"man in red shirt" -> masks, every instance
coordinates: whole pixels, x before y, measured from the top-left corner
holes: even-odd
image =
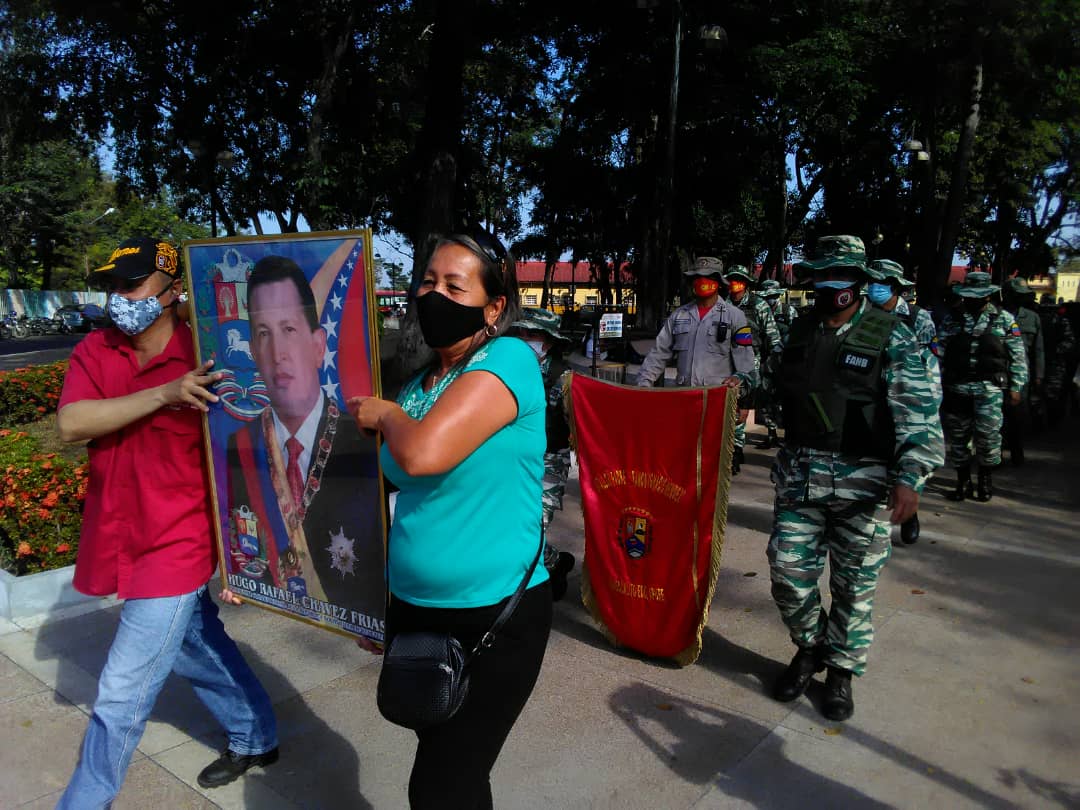
[[[90,477],[74,583],[83,594],[116,594],[124,600],[120,623],[98,684],[98,693],[77,766],[58,808],[98,808],[108,806],[117,794],[157,696],[171,670],[184,675],[227,732],[227,750],[198,775],[203,788],[228,784],[254,765],[270,765],[278,758],[276,724],[269,698],[222,625],[206,586],[216,567],[209,485],[202,442],[201,415],[217,398],[208,388],[221,377],[209,372],[212,360],[196,368],[191,331],[175,313],[182,287],[176,250],[165,241],[140,238],[125,241],[95,274],[110,291],[107,308],[115,327],[90,333],[73,351],[58,411],[58,430],[63,441],[89,441]]]

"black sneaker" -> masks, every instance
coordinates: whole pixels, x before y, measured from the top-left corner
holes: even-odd
[[[744,462],[744,453],[743,448],[737,447],[733,449],[732,462],[732,475],[734,476],[740,474],[741,467]]]
[[[786,669],[775,683],[773,693],[775,699],[782,702],[790,702],[801,696],[806,690],[814,674],[825,669],[825,665],[821,660],[821,651],[820,647],[810,648],[800,648]]]
[[[839,722],[848,720],[853,714],[854,707],[851,683],[852,674],[848,671],[833,667],[829,667],[825,685],[826,695],[823,703],[822,712],[827,719]]]
[[[275,763],[279,757],[279,749],[276,747],[261,754],[243,755],[227,750],[216,760],[203,769],[197,777],[198,784],[204,788],[215,788],[231,783],[251,768],[257,766],[264,767]]]

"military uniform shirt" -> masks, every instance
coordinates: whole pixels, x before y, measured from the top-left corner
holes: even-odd
[[[662,376],[667,363],[674,353],[677,357],[676,386],[715,386],[731,375],[740,378],[745,392],[757,385],[757,378],[754,353],[745,331],[738,336],[739,330],[749,330],[746,319],[738,307],[719,299],[703,319],[699,315],[697,302],[693,301],[679,308],[667,318],[656,339],[656,344],[642,363],[637,382],[638,386],[649,386]]]
[[[901,321],[893,329],[886,345],[882,384],[884,397],[894,424],[894,454],[891,466],[870,458],[860,458],[839,452],[782,445],[773,466],[772,479],[777,486],[777,498],[784,501],[877,500],[885,498],[889,484],[900,484],[920,493],[935,469],[944,464],[944,439],[936,401],[932,395],[930,380],[917,347],[913,331]],[[854,326],[871,304],[864,298],[857,315],[837,329],[837,337],[841,337]]]
[[[1008,356],[1008,377],[1007,390],[1020,392],[1029,380],[1026,354],[1020,329],[1014,317],[1009,312],[988,304],[975,318],[967,312],[953,313],[946,317],[938,334],[938,360],[944,367],[949,338],[965,333],[977,338],[987,331],[1003,340]],[[976,380],[969,382],[950,384],[949,389],[960,394],[970,395],[999,386],[988,380]],[[978,359],[978,340],[972,340],[969,361],[971,370],[976,367]]]
[[[934,350],[937,336],[937,328],[928,310],[920,308],[915,316],[914,321],[911,325],[932,385],[932,391],[936,402],[940,404],[942,397],[942,390],[940,366]],[[911,314],[911,309],[908,303],[902,297],[898,297],[893,313],[905,319]]]

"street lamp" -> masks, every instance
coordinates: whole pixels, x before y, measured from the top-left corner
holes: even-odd
[[[109,206],[106,210],[86,224],[89,226],[94,224],[103,218],[115,212],[117,208]]]
[[[110,206],[103,212],[93,219],[88,222],[86,226],[88,228],[101,220],[105,217],[115,213],[117,209],[114,207]],[[84,252],[84,268],[87,278],[89,277],[89,257],[88,252]]]

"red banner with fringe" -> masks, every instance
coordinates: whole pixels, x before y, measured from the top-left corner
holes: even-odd
[[[583,597],[585,605],[611,641],[655,657],[672,658],[684,666],[696,660],[718,573],[727,512],[737,390],[722,388],[640,388],[618,385],[574,374],[570,392],[586,534]]]

